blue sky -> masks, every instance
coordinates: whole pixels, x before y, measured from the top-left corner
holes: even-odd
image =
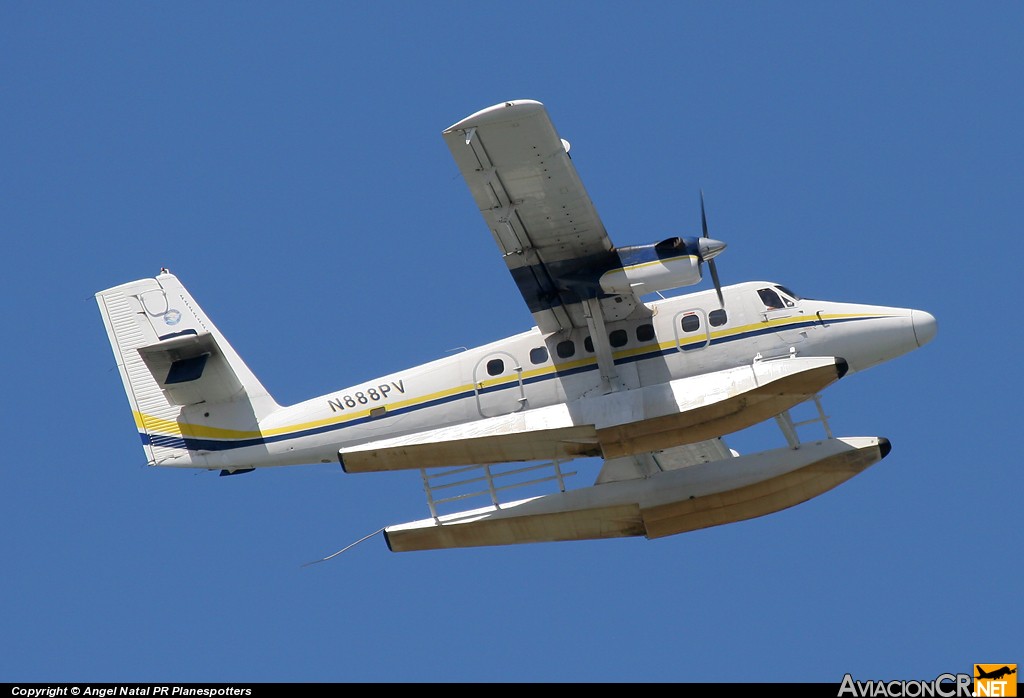
[[[1021,662],[1021,458],[1016,449],[1020,334],[1013,283],[1019,279],[1024,8],[1020,3],[741,2],[35,3],[0,3],[0,203],[5,321],[0,606],[0,681],[678,682],[914,679],[970,670],[975,662]],[[238,476],[147,468],[92,294],[168,267],[179,276],[280,403],[292,403],[527,329],[533,323],[441,138],[442,129],[482,107],[520,97],[545,102],[614,241],[632,245],[699,231],[698,190],[704,188],[712,234],[730,245],[717,262],[724,283],[771,278],[807,296],[925,309],[939,318],[933,344],[826,390],[825,404],[838,435],[886,435],[894,446],[888,458],[834,491],[774,516],[653,541],[637,539],[394,554],[376,537],[325,564],[302,567],[385,525],[424,517],[428,513],[417,473],[346,475],[335,465],[302,466]]]

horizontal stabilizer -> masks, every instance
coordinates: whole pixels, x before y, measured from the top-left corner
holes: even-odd
[[[763,516],[802,503],[841,484],[883,458],[891,450],[888,440],[878,437],[849,437],[802,444],[799,449],[783,448],[663,472],[648,478],[608,483],[465,512],[386,527],[385,535],[389,548],[397,553],[405,551],[640,536],[655,538]]]
[[[165,391],[169,401],[175,404],[186,405],[202,402],[212,403],[227,402],[243,394],[243,385],[220,350],[213,335],[207,332],[179,336],[140,347],[138,351],[153,375],[159,387]]]

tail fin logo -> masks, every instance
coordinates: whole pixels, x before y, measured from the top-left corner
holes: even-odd
[[[1005,698],[1017,696],[1017,664],[974,664],[974,673],[975,683],[973,695],[977,697],[996,697]]]
[[[181,312],[175,309],[170,309],[163,314],[163,319],[165,323],[170,326],[176,325],[180,322],[181,318]]]

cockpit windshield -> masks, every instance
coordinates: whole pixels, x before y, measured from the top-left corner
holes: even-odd
[[[775,310],[795,307],[800,297],[793,293],[787,288],[783,286],[776,285],[773,287],[760,288],[757,292],[761,300],[768,310]]]
[[[761,300],[768,309],[780,309],[784,307],[783,302],[776,291],[770,288],[761,288],[757,292]]]
[[[775,288],[782,292],[794,300],[802,300],[802,297],[798,295],[793,292],[788,288],[780,285],[776,285]]]

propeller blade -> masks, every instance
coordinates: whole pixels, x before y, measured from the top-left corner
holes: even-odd
[[[714,258],[707,261],[711,274],[712,278],[721,307],[724,309],[724,298]]]
[[[712,255],[710,255],[704,260],[708,265],[721,307],[724,308],[724,298],[715,262]],[[701,188],[700,193],[701,217],[703,237],[709,240],[709,235],[705,209],[703,190]],[[723,244],[714,242],[721,247],[712,254],[717,255],[721,248],[725,248]]]
[[[701,215],[702,221],[703,237],[709,237],[706,216],[705,211],[703,190],[701,188],[700,193]]]

